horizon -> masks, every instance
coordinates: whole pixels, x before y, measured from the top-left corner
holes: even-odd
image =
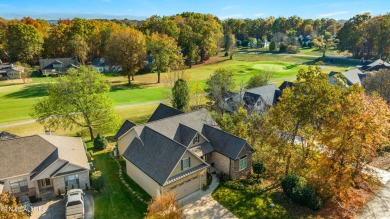
[[[329,0],[325,2],[309,4],[296,0],[280,0],[276,6],[273,4],[267,4],[263,1],[248,0],[245,4],[239,5],[236,1],[228,0],[226,1],[216,0],[210,3],[205,0],[200,0],[196,2],[190,1],[166,0],[159,1],[155,0],[138,1],[134,0],[70,0],[66,2],[54,2],[47,0],[33,1],[22,0],[16,1],[4,0],[0,5],[0,9],[2,13],[0,16],[8,20],[16,19],[20,19],[24,17],[38,18],[47,20],[70,19],[76,18],[97,19],[118,19],[143,20],[153,15],[168,16],[189,12],[207,13],[215,15],[222,20],[230,18],[243,19],[249,18],[250,19],[273,17],[288,17],[296,15],[304,19],[311,19],[332,18],[338,20],[347,20],[358,14],[369,12],[373,16],[382,15],[390,12],[390,6],[384,8],[382,0],[362,0],[358,1],[346,0]]]

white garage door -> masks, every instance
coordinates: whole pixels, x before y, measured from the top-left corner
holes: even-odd
[[[177,199],[181,199],[183,197],[199,190],[200,190],[200,180],[199,176],[196,176],[189,179],[188,179],[181,184],[176,185],[172,190],[177,193],[176,194]]]

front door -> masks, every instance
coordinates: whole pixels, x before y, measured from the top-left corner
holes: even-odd
[[[40,183],[41,188],[45,188],[53,186],[52,185],[51,179],[47,178],[46,179],[42,179],[39,181]]]

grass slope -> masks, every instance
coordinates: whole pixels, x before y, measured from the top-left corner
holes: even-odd
[[[309,209],[294,204],[284,196],[280,189],[272,189],[259,194],[252,194],[248,189],[240,190],[236,190],[221,184],[217,188],[212,194],[213,198],[238,217],[242,219],[253,219],[257,218],[268,219],[284,218],[289,219],[317,218],[321,218],[320,216],[316,216],[314,212]]]
[[[96,168],[101,171],[105,179],[105,189],[103,194],[94,197],[94,209],[95,207],[94,217],[98,219],[101,218],[103,219],[108,218],[116,218],[120,219],[125,218],[132,218],[136,219],[139,218],[143,218],[147,208],[147,205],[140,201],[131,193],[127,189],[122,183],[119,178],[118,171],[118,167],[116,162],[109,156],[109,152],[104,151],[95,155],[94,164]]]

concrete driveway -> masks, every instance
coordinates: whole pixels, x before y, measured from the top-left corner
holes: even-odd
[[[212,176],[213,178],[212,182],[208,190],[205,191],[201,190],[183,198],[179,202],[183,207],[184,219],[196,219],[200,218],[205,219],[233,219],[237,218],[228,210],[211,197],[211,193],[217,188],[218,184],[217,178],[214,173]]]
[[[390,172],[388,171],[383,170],[371,167],[376,173],[376,175],[381,182],[385,184],[382,188],[375,196],[365,207],[361,215],[358,216],[357,219],[372,219],[370,218],[379,219],[389,219],[390,217]]]
[[[65,218],[65,199],[62,199],[59,198],[55,199],[34,203],[31,205],[33,210],[33,212],[30,218],[33,219],[60,219]],[[93,195],[89,192],[91,191],[86,191],[88,192],[85,192],[84,200],[85,214],[85,219],[93,219],[94,217],[94,212]]]

